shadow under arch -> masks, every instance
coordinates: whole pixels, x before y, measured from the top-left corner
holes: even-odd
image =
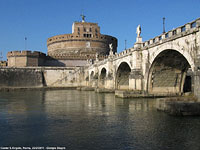
[[[172,93],[176,93],[191,92],[191,78],[187,74],[188,69],[191,68],[191,67],[186,58],[179,52],[175,50],[171,49],[166,49],[157,55],[153,61],[153,62],[149,70],[148,77],[147,88],[147,92],[150,93],[167,93],[171,94]]]
[[[105,87],[105,83],[107,71],[105,68],[102,68],[100,73],[99,80],[99,87],[104,88]]]
[[[94,72],[93,70],[90,74],[90,80],[93,80],[94,76]]]
[[[115,88],[118,89],[125,90],[129,89],[129,77],[131,70],[131,69],[128,63],[124,62],[122,62],[119,66],[116,73],[116,81]]]

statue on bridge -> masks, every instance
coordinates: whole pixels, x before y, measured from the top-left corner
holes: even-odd
[[[141,31],[141,27],[142,26],[138,25],[136,30],[137,36],[138,37],[140,37]]]
[[[112,56],[113,54],[113,44],[111,44],[113,43],[109,44],[109,50],[110,48],[109,55]]]
[[[142,41],[142,37],[140,36],[141,32],[141,28],[140,23],[137,27],[136,32],[137,36],[136,39],[136,43],[134,44],[134,48],[141,48],[143,42]]]

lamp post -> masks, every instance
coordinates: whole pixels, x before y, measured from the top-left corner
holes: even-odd
[[[165,33],[165,17],[163,17],[163,33]]]

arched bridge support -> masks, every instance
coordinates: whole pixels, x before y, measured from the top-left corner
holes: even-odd
[[[193,88],[194,92],[193,90],[195,96],[199,99],[197,100],[200,101],[200,54],[197,58],[195,66],[194,74],[193,79]]]
[[[140,69],[132,69],[129,76],[129,89],[131,90],[142,91],[143,89],[143,79],[142,70]]]

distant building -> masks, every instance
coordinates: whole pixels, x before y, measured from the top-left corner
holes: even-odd
[[[109,44],[113,44],[113,53],[117,52],[117,39],[114,37],[108,35],[104,35],[100,33],[100,28],[97,23],[93,23],[85,22],[84,17],[81,22],[74,22],[72,26],[72,34],[68,34],[58,35],[48,38],[47,43],[48,52],[47,53],[48,56],[40,52],[20,51],[16,51],[8,52],[7,56],[8,58],[8,66],[17,66],[15,67],[26,66],[85,66],[88,61],[92,61],[96,59],[98,53],[98,59],[101,60],[105,58],[109,53]]]
[[[0,61],[0,67],[4,67],[7,66],[7,61]]]
[[[10,51],[12,52],[8,52],[7,55],[8,62],[8,66],[13,67],[19,67],[36,66],[43,66],[44,62],[46,58],[46,54],[42,53],[43,52],[39,52],[33,51],[35,52],[27,51]]]

